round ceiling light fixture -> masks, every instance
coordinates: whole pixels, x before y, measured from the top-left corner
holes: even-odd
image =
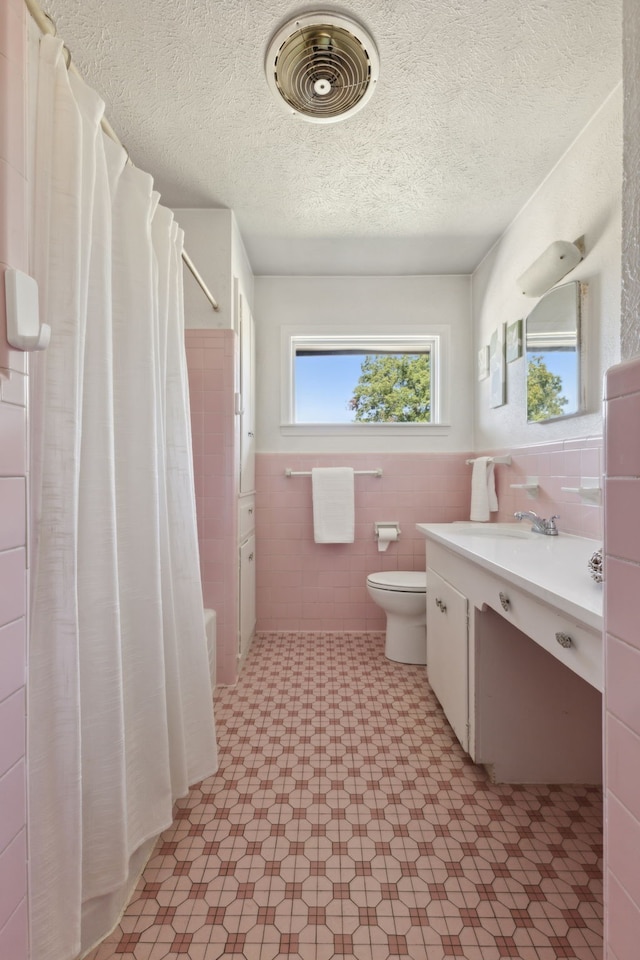
[[[379,58],[375,43],[361,25],[348,17],[327,12],[315,12],[299,16],[289,21],[275,33],[269,44],[265,61],[265,71],[268,83],[278,102],[290,113],[310,122],[329,123],[345,119],[362,108],[373,94],[379,73]]]

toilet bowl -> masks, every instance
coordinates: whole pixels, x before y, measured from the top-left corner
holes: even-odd
[[[387,571],[370,574],[367,578],[367,587],[370,597],[385,611],[387,619],[385,649],[385,655],[388,659],[403,663],[426,664],[426,571]]]

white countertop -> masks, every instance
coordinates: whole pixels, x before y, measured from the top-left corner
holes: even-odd
[[[417,524],[417,529],[426,536],[465,558],[477,563],[538,599],[557,608],[586,625],[602,631],[603,586],[592,579],[587,564],[592,554],[602,546],[600,541],[563,534],[554,537],[529,532],[531,526],[524,523],[473,523],[469,521],[463,523]]]

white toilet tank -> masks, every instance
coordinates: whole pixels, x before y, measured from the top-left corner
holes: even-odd
[[[216,612],[211,609],[204,609],[204,617],[209,663],[211,682],[212,688],[215,688],[216,682]]]

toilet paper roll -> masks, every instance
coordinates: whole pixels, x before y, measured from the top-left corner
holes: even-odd
[[[387,528],[380,528],[378,532],[378,551],[383,552],[387,550],[390,542],[398,541],[398,529],[391,527]]]

